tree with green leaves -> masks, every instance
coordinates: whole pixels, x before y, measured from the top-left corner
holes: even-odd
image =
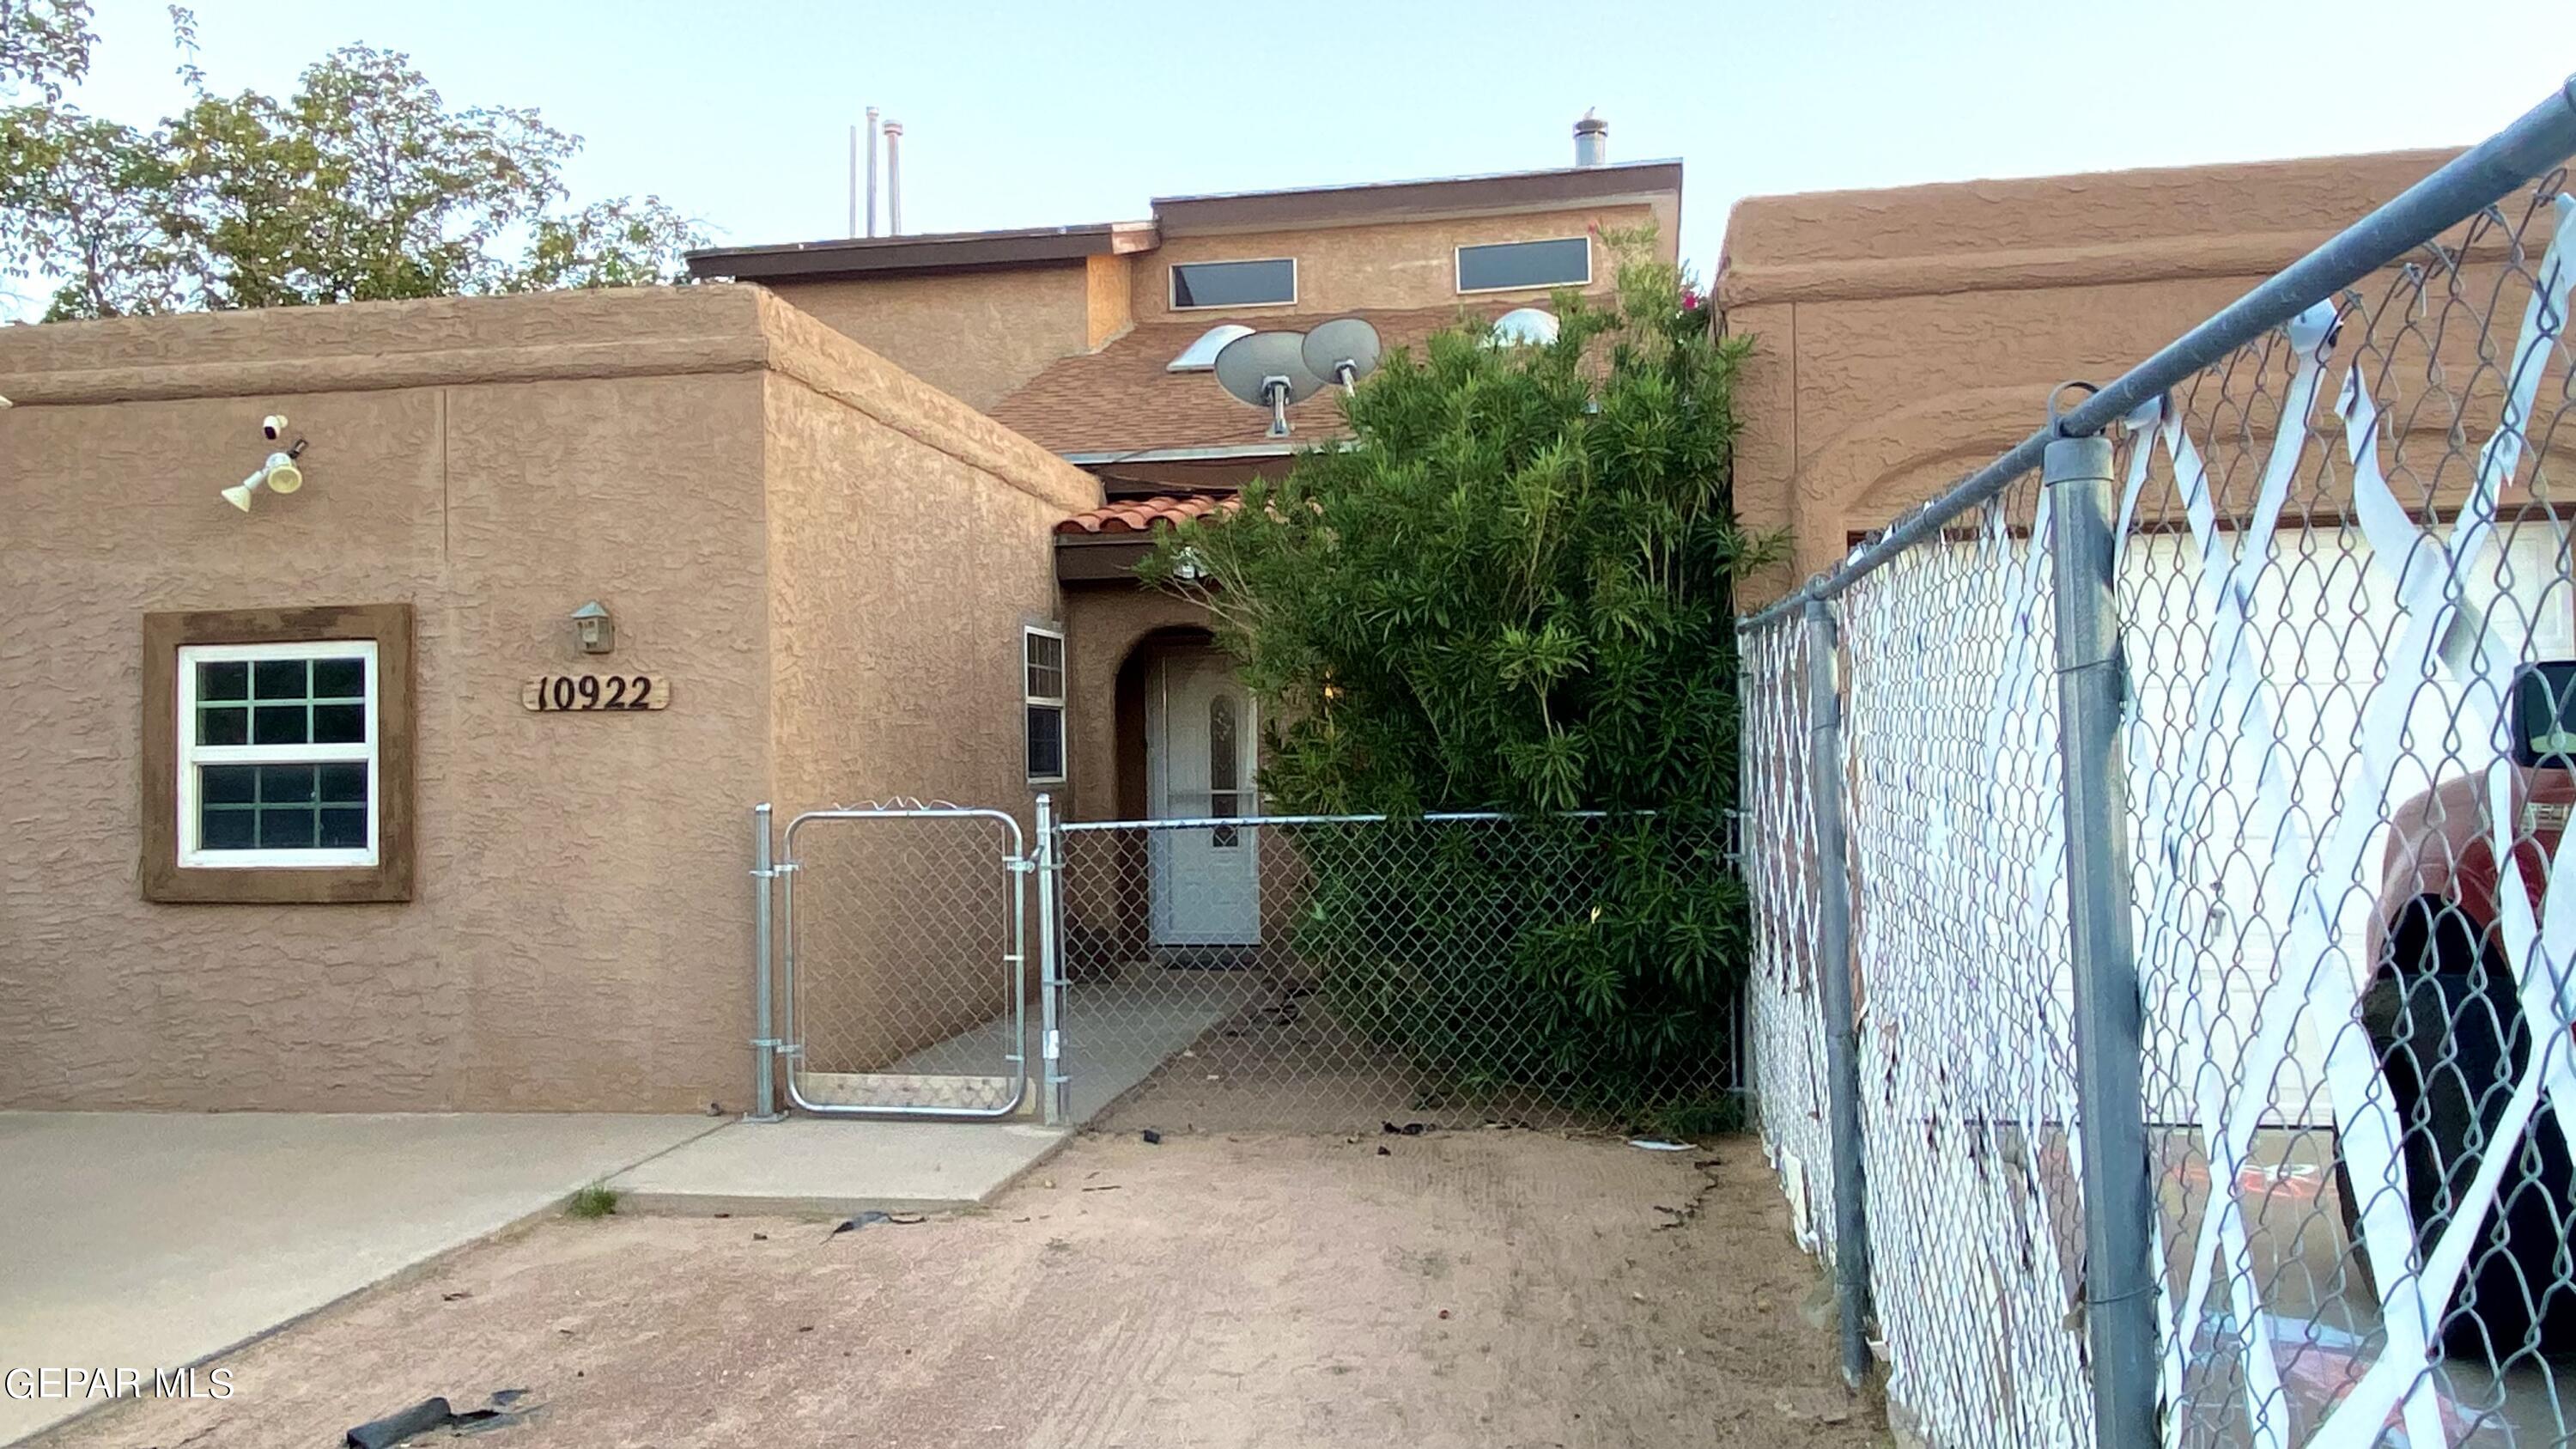
[[[1147,577],[1203,603],[1265,711],[1264,796],[1290,813],[1500,811],[1525,818],[1511,831],[1363,831],[1298,837],[1316,879],[1300,945],[1343,1018],[1459,1086],[1541,1091],[1633,1114],[1708,1105],[1729,1046],[1747,931],[1745,898],[1720,845],[1738,779],[1734,578],[1779,556],[1779,540],[1747,535],[1732,513],[1732,383],[1745,343],[1714,337],[1698,295],[1635,236],[1611,238],[1621,257],[1613,299],[1558,294],[1554,342],[1513,346],[1469,321],[1389,360],[1345,401],[1349,442],[1301,453],[1284,479],[1247,487],[1240,509],[1183,524],[1161,540]]]
[[[684,276],[681,253],[700,239],[696,225],[657,198],[617,198],[566,211],[562,170],[582,143],[525,108],[451,107],[404,55],[360,45],[340,47],[305,69],[291,95],[217,94],[191,62],[180,65],[192,99],[179,113],[144,127],[87,114],[64,99],[87,72],[95,39],[87,0],[0,0],[0,272],[54,283],[49,319],[668,282]],[[194,55],[194,17],[174,6],[171,16],[184,57]]]

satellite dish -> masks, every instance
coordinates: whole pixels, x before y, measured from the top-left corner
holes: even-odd
[[[1309,372],[1337,383],[1348,393],[1359,377],[1367,375],[1378,365],[1382,346],[1376,329],[1362,318],[1348,317],[1322,323],[1307,334],[1301,354]]]
[[[1271,437],[1288,437],[1287,406],[1313,396],[1326,385],[1325,380],[1307,367],[1303,359],[1304,335],[1296,332],[1262,331],[1234,339],[1218,351],[1213,369],[1221,386],[1238,400],[1252,406],[1269,408],[1272,412]]]
[[[1540,346],[1552,343],[1557,339],[1560,329],[1559,319],[1553,314],[1541,308],[1525,307],[1508,311],[1494,321],[1489,335],[1496,345],[1509,346],[1529,345]]]

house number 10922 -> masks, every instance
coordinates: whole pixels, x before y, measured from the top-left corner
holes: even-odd
[[[538,712],[616,712],[665,709],[671,696],[668,682],[660,677],[642,674],[539,675],[524,682],[521,702],[527,710]]]

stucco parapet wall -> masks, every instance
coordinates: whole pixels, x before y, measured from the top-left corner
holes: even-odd
[[[753,285],[706,285],[350,304],[0,327],[0,395],[21,407],[350,392],[561,380],[778,372],[1071,514],[1099,503],[1098,481]]]
[[[2456,154],[2449,150],[2424,150],[2264,163],[2142,170],[1860,191],[1746,198],[1731,213],[1716,291],[1721,306],[1837,300],[2269,275],[2318,246],[2366,209],[2391,199]]]
[[[761,326],[768,342],[767,365],[822,395],[864,413],[876,422],[956,459],[1071,515],[1099,506],[1103,497],[1100,480],[950,395],[936,389],[764,288],[748,287],[757,300]]]
[[[0,393],[22,406],[373,390],[497,382],[754,370],[765,363],[756,303],[747,288],[699,287],[449,298],[187,314],[0,327]]]

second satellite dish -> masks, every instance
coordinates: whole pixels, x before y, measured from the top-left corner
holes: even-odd
[[[1350,317],[1323,322],[1306,334],[1301,356],[1309,371],[1350,391],[1358,378],[1370,374],[1380,361],[1381,343],[1376,329],[1362,318]]]
[[[1218,352],[1213,366],[1218,382],[1230,395],[1249,405],[1268,408],[1272,411],[1271,437],[1289,436],[1286,407],[1312,396],[1326,385],[1325,379],[1309,368],[1304,361],[1305,335],[1294,332],[1264,331],[1233,339]]]

